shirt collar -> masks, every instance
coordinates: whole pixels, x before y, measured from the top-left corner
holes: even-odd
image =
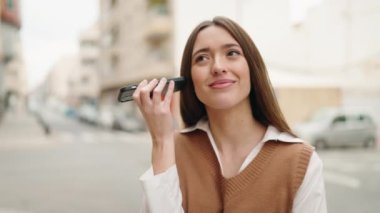
[[[290,134],[285,132],[281,132],[275,127],[271,125],[270,124],[267,128],[266,132],[261,142],[273,141],[277,141],[293,143],[303,143],[305,142],[301,139],[296,137]],[[195,125],[181,130],[181,133],[188,133],[197,130],[201,130],[209,134],[211,134],[211,132],[208,123],[208,119],[206,118],[202,118],[202,119],[198,121]]]

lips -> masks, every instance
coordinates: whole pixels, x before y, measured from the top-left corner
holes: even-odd
[[[235,83],[235,81],[234,80],[226,79],[219,79],[221,80],[217,80],[213,82],[210,84],[209,85],[210,87],[215,88],[225,88]]]

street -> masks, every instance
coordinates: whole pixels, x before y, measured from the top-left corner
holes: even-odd
[[[380,154],[379,150],[353,149],[340,149],[321,151],[319,154],[324,164],[324,176],[326,185],[327,203],[329,212],[338,213],[376,213],[380,207],[380,203],[378,202],[380,195]]]
[[[51,128],[51,134],[44,136],[42,130],[35,129],[32,136],[32,125],[17,125],[19,136],[13,135],[18,144],[13,144],[4,140],[11,130],[6,126],[0,126],[0,144],[5,142],[6,146],[0,145],[0,213],[69,213],[73,212],[104,213],[139,212],[142,195],[141,186],[138,180],[139,176],[150,166],[150,148],[149,135],[145,133],[130,133],[105,130],[70,119],[57,116],[53,114],[47,115]],[[377,201],[380,196],[380,150],[369,150],[360,148],[342,149],[324,150],[318,152],[324,163],[324,172],[327,195],[327,201],[329,212],[338,213],[377,213],[380,205]],[[31,136],[44,142],[33,141],[34,145],[29,143],[23,143],[22,138],[28,142]],[[27,128],[30,133],[23,135]]]
[[[51,134],[43,138],[42,131],[34,134],[44,142],[28,139],[33,136],[23,135],[23,130],[27,131],[28,126],[35,127],[31,125],[17,125],[19,135],[12,135],[17,140],[12,140],[13,144],[9,141],[9,129],[0,125],[0,144],[5,142],[6,146],[0,145],[0,213],[42,212],[49,213],[54,212],[58,213],[79,212],[138,212],[141,201],[141,186],[138,180],[139,176],[150,166],[150,150],[149,135],[145,133],[132,133],[104,130],[79,122],[50,114],[49,121],[51,125]],[[21,138],[34,144],[20,142]],[[3,139],[8,135],[8,142]],[[39,130],[35,128],[35,132]]]
[[[3,209],[20,210],[27,212],[55,212],[59,213],[76,212],[138,212],[139,205],[141,198],[141,192],[138,178],[148,166],[149,148],[146,144],[111,142],[113,143],[91,143],[63,144],[52,146],[43,147],[0,151],[0,186],[1,190],[0,201],[0,213]]]

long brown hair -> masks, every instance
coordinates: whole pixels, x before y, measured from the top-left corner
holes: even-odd
[[[185,87],[182,91],[180,97],[180,110],[183,121],[186,127],[193,126],[203,117],[207,115],[204,104],[197,98],[191,76],[192,54],[195,41],[199,32],[210,26],[216,26],[221,27],[227,31],[238,42],[241,47],[248,64],[250,72],[251,91],[249,96],[253,117],[259,122],[265,126],[272,125],[282,132],[286,132],[293,134],[283,116],[276,99],[268,76],[266,67],[262,58],[257,48],[252,40],[246,32],[235,22],[225,17],[221,17],[217,16],[211,21],[205,21],[201,23],[193,30],[188,39],[184,49],[181,65],[181,75],[187,78],[187,82]]]

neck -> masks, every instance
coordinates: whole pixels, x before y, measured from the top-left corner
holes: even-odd
[[[265,133],[266,129],[264,126],[255,120],[252,114],[251,108],[249,103],[247,104],[242,104],[239,106],[229,109],[223,110],[207,109],[208,118],[211,131],[215,140],[215,142],[221,152],[227,149],[231,150],[237,150],[241,148],[249,147],[254,146],[262,139]]]

